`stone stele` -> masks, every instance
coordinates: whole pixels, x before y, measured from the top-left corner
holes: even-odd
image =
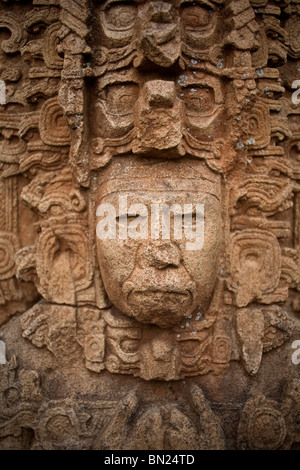
[[[300,449],[300,23],[300,0],[171,0],[167,1],[65,0],[0,0],[0,328],[0,449],[116,449],[173,450],[232,449]]]

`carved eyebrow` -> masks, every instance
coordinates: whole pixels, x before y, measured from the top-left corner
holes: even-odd
[[[110,87],[114,86],[118,86],[125,87],[127,85],[134,85],[139,86],[139,84],[133,81],[125,80],[127,81],[120,81],[111,83],[107,83],[101,90],[102,91],[108,89]]]
[[[108,73],[103,77],[99,77],[96,81],[96,85],[98,90],[101,90],[110,85],[116,84],[131,83],[139,84],[139,81],[137,72],[134,68],[130,68],[132,69],[121,71],[123,72],[112,72]]]

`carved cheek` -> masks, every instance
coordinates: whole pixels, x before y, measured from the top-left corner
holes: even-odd
[[[197,285],[198,291],[206,291],[207,296],[212,290],[214,285],[222,241],[222,224],[220,208],[220,202],[214,201],[212,197],[207,197],[204,206],[204,239],[202,247],[197,250],[186,250],[183,242],[181,246],[183,258],[183,263],[186,269]]]
[[[139,245],[138,241],[130,240],[119,240],[118,238],[114,240],[101,240],[97,239],[97,250],[98,260],[103,279],[103,281],[109,292],[113,291],[116,288],[121,290],[123,282],[130,276],[135,264],[136,253]]]

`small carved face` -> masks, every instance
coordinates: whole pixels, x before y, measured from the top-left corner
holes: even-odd
[[[134,154],[148,157],[171,158],[198,154],[210,161],[219,153],[218,149],[224,145],[224,139],[229,138],[228,131],[221,126],[221,122],[225,119],[226,112],[224,108],[224,90],[220,79],[204,73],[196,71],[192,72],[188,71],[183,74],[172,74],[168,81],[158,74],[158,78],[153,79],[149,73],[140,73],[133,68],[119,73],[109,73],[97,80],[94,89],[90,102],[93,118],[91,125],[92,134],[96,136],[90,143],[90,147],[94,168],[101,166],[101,159],[105,160],[107,155],[120,155],[130,151]],[[217,155],[218,161],[222,155]]]
[[[108,0],[100,4],[95,2],[95,12],[94,21],[98,30],[94,35],[101,37],[101,42],[106,48],[123,49],[124,53],[118,59],[122,58],[122,63],[133,50],[134,52],[135,62],[137,66],[150,62],[163,67],[171,67],[180,56],[182,51],[188,56],[201,50],[206,50],[213,44],[217,44],[222,30],[222,12],[210,2],[195,2],[191,0],[181,1],[124,1]],[[116,61],[116,58],[108,57],[112,61]]]
[[[98,260],[105,288],[112,304],[125,314],[143,323],[152,323],[164,328],[175,326],[199,307],[207,308],[215,282],[221,242],[221,213],[219,176],[208,169],[203,162],[191,159],[177,160],[162,160],[137,157],[115,158],[103,174],[97,196],[97,248]]]
[[[144,157],[173,158],[195,155],[207,161],[210,168],[223,172],[225,155],[228,163],[234,158],[231,151],[232,131],[226,91],[228,85],[221,73],[226,64],[216,48],[222,29],[222,13],[212,2],[174,1],[124,1],[108,0],[104,2],[94,2],[94,16],[90,44],[94,54],[92,61],[88,63],[94,78],[91,82],[88,106],[91,110],[90,128],[92,137],[89,142],[89,163],[91,169],[99,169],[112,157],[130,153]],[[213,72],[204,64],[213,56]]]

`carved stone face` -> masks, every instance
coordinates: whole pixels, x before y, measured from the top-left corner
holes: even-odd
[[[221,224],[220,186],[219,177],[198,160],[187,159],[174,161],[130,157],[114,160],[102,176],[97,197],[97,205],[109,204],[116,209],[112,219],[116,224],[116,236],[112,239],[101,239],[97,236],[97,248],[98,260],[105,288],[112,303],[123,313],[143,323],[152,323],[164,328],[171,327],[177,324],[198,308],[207,308],[214,286],[222,237]],[[161,229],[155,236],[151,231],[156,207],[167,204],[169,208],[176,203],[174,214],[171,210],[169,239]],[[193,226],[195,249],[189,249],[190,234],[184,230],[180,239],[174,234],[174,225],[180,216],[181,227],[186,219],[181,215],[189,211]],[[143,237],[119,239],[125,224],[130,228],[135,218],[140,224],[140,230],[143,230]],[[204,208],[204,218],[200,222],[204,232],[204,240],[200,240],[199,219],[195,209]],[[98,218],[98,223],[104,220],[104,211]],[[125,211],[127,215],[127,223],[124,219]],[[123,206],[126,199],[127,208]]]
[[[217,74],[210,73],[202,63],[209,49],[218,43],[221,16],[216,6],[191,2],[119,2],[110,0],[95,4],[95,31],[91,38],[91,45],[96,51],[93,66],[93,78],[89,99],[91,139],[87,139],[90,169],[100,170],[110,161],[110,165],[102,174],[95,205],[110,204],[115,208],[113,225],[116,225],[116,237],[112,239],[97,239],[98,260],[105,288],[112,304],[125,314],[143,323],[151,323],[164,328],[173,327],[200,308],[207,309],[214,288],[221,241],[220,179],[213,170],[221,173],[234,157],[231,141],[231,126],[227,115],[226,88],[219,71],[226,65],[216,55],[214,64]],[[153,204],[177,205],[183,210],[184,203],[192,205],[195,212],[197,205],[204,205],[204,243],[197,249],[188,249],[189,242],[184,235],[180,240],[172,234],[167,240],[162,231],[156,239],[151,232],[151,208]],[[123,219],[127,213],[127,224],[141,222],[142,214],[148,236],[122,239],[117,235],[124,232]],[[141,203],[147,212],[147,222],[145,213],[130,214],[129,207]],[[127,208],[119,208],[119,198],[126,198]],[[106,216],[99,213],[97,228]],[[176,214],[173,218],[173,224],[179,221]],[[201,48],[204,55],[200,57],[198,52]]]
[[[236,156],[233,147],[232,111],[231,107],[232,93],[227,93],[228,81],[223,79],[223,73],[229,65],[215,48],[222,30],[222,14],[212,2],[173,1],[163,2],[147,2],[143,1],[121,2],[109,0],[94,3],[95,13],[90,45],[95,52],[91,65],[91,78],[88,98],[90,135],[86,143],[90,170],[100,170],[110,159],[120,156],[137,155],[141,157],[167,159],[196,157],[206,161],[209,168],[222,173],[230,167]],[[213,67],[206,67],[206,61],[213,56]]]

